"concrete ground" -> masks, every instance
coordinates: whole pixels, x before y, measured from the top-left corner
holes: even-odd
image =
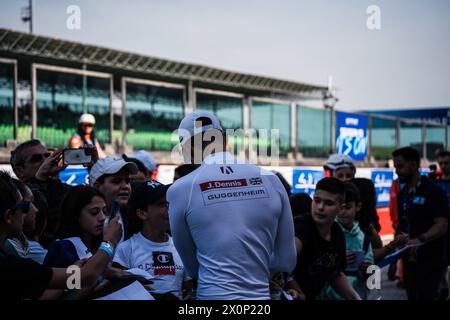
[[[369,294],[368,300],[407,300],[406,290],[397,288],[396,281],[389,281],[387,275],[388,266],[382,269],[381,276],[381,286],[380,290],[373,289]]]

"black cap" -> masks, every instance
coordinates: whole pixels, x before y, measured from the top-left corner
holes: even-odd
[[[129,202],[137,208],[145,207],[149,204],[156,203],[160,198],[164,197],[170,185],[165,185],[155,180],[146,180],[148,181],[140,182],[133,186],[131,197]]]

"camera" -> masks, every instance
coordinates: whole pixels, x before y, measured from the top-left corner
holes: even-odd
[[[63,163],[66,165],[77,165],[90,164],[92,161],[92,150],[89,148],[83,148],[79,149],[65,149],[63,153]]]

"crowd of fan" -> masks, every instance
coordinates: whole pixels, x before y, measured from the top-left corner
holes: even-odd
[[[140,151],[132,156],[106,156],[99,159],[95,144],[87,144],[80,147],[92,149],[93,161],[88,165],[89,185],[70,186],[60,181],[57,175],[66,168],[62,161],[63,147],[51,153],[39,140],[31,140],[19,145],[11,154],[11,165],[15,178],[5,172],[0,172],[0,237],[1,295],[8,299],[93,299],[106,296],[138,280],[154,299],[196,299],[198,285],[207,286],[197,273],[185,269],[185,253],[178,252],[179,243],[172,227],[172,219],[166,196],[169,187],[154,180],[155,161],[146,151]],[[450,153],[441,153],[439,158],[443,173],[438,182],[419,176],[420,158],[415,149],[403,148],[392,153],[400,187],[396,194],[397,212],[392,213],[396,232],[394,240],[384,245],[379,234],[381,228],[376,210],[376,192],[371,179],[355,178],[356,168],[352,160],[344,155],[331,155],[325,166],[326,177],[317,183],[312,199],[307,193],[292,194],[289,184],[278,174],[280,181],[285,187],[285,197],[289,199],[295,236],[292,240],[296,254],[295,268],[288,270],[271,270],[267,284],[271,299],[319,300],[367,299],[369,291],[367,284],[371,266],[379,263],[398,249],[408,245],[412,247],[401,257],[402,280],[410,299],[437,299],[440,291],[446,289],[445,276],[447,268],[448,222],[450,192],[445,189],[450,176]],[[181,181],[207,164],[183,164],[175,169],[174,181]],[[79,266],[81,271],[81,288],[71,289],[67,288],[68,268],[73,265]],[[137,269],[145,270],[147,276],[131,271]],[[251,295],[242,295],[235,298],[259,298]],[[235,225],[222,225],[232,230]],[[179,190],[187,194],[191,190]],[[221,234],[215,236],[220,240]]]

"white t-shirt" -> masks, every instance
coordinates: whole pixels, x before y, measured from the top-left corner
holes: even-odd
[[[182,259],[189,277],[198,277],[197,299],[221,299],[225,300],[246,299],[270,299],[269,286],[270,271],[292,272],[296,264],[296,256],[293,219],[288,196],[285,189],[277,176],[254,165],[238,163],[230,153],[216,153],[206,158],[199,168],[186,176],[174,182],[167,192],[167,199],[169,203],[169,218],[174,243]]]
[[[153,293],[171,293],[182,299],[182,282],[190,280],[185,273],[183,264],[173,244],[172,238],[170,236],[167,242],[160,243],[151,241],[146,238],[140,232],[135,234],[129,239],[119,244],[116,250],[113,261],[128,269],[135,268],[139,268],[148,272],[152,277],[153,284],[149,285],[154,289]]]

